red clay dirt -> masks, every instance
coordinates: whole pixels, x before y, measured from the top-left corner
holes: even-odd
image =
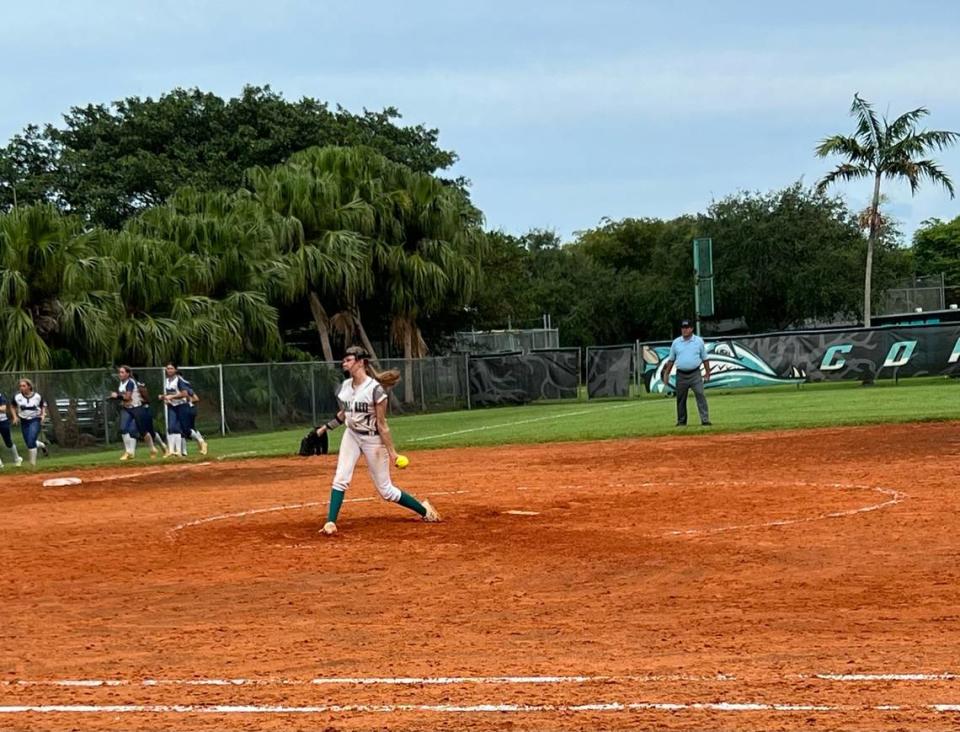
[[[79,471],[82,486],[41,488],[45,474],[5,476],[0,494],[0,600],[0,729],[518,729],[957,729],[960,713],[935,706],[960,703],[960,525],[960,422],[715,436],[693,426],[684,437],[410,452],[411,467],[393,474],[399,486],[436,504],[445,522],[432,526],[379,499],[362,465],[344,505],[336,538],[320,536],[336,456],[169,465],[140,461],[108,470]],[[113,685],[63,685],[66,680],[111,681]],[[884,680],[855,674],[918,674]],[[86,705],[92,712],[57,710],[58,705]]]

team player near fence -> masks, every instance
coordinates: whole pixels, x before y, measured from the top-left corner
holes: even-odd
[[[198,412],[198,406],[200,399],[190,382],[184,380],[186,384],[187,398],[188,396],[187,408],[184,412],[181,427],[182,440],[181,441],[181,455],[186,457],[187,453],[186,441],[191,438],[198,442],[201,455],[207,455],[208,451],[208,447],[207,443],[200,432],[196,428],[196,419]]]
[[[46,416],[46,403],[42,396],[34,390],[32,382],[28,379],[21,379],[18,385],[19,393],[15,395],[13,421],[15,425],[19,423],[28,454],[28,460],[31,466],[36,466],[38,449],[46,456],[48,452],[46,444],[39,439],[43,423]]]
[[[111,398],[121,400],[120,427],[121,436],[124,446],[124,452],[121,456],[120,460],[129,460],[134,458],[138,439],[141,433],[140,426],[143,421],[143,411],[144,407],[143,394],[133,375],[130,367],[123,365],[118,368],[119,385],[117,391],[111,392]],[[142,433],[150,448],[152,458],[156,457],[157,450],[149,433]]]
[[[9,413],[11,408],[4,394],[0,391],[0,438],[5,446],[9,449],[13,458],[14,465],[18,466],[22,464],[23,460],[19,455],[17,448],[12,439]],[[4,464],[0,459],[0,469]]]
[[[178,456],[182,454],[184,439],[184,425],[188,424],[189,383],[180,376],[178,368],[174,363],[170,362],[165,365],[164,392],[158,398],[164,403],[167,432],[167,451],[163,457]]]
[[[428,500],[419,501],[393,484],[390,475],[390,464],[395,463],[398,457],[386,418],[388,396],[385,390],[399,382],[400,375],[398,371],[377,372],[369,363],[370,355],[361,347],[353,346],[348,348],[340,366],[350,375],[342,384],[337,395],[340,408],[335,418],[317,429],[317,434],[322,434],[344,423],[346,427],[339,451],[337,467],[331,491],[327,521],[321,531],[328,536],[337,533],[336,523],[345,493],[349,486],[358,460],[363,454],[374,483],[381,497],[388,501],[395,502],[415,512],[426,522],[438,522],[442,519]]]
[[[141,398],[142,405],[136,416],[138,430],[151,449],[151,458],[155,457],[157,448],[163,448],[165,453],[169,452],[165,441],[156,430],[153,417],[152,407],[149,402],[149,391],[145,383],[140,380],[136,374],[131,373],[131,377],[135,382]]]

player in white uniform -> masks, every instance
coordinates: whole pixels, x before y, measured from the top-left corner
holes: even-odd
[[[20,424],[22,433],[28,452],[28,460],[31,466],[36,466],[38,447],[46,457],[48,453],[47,446],[39,438],[46,411],[46,403],[41,395],[34,391],[32,382],[28,379],[21,379],[18,385],[19,393],[14,396],[14,409],[13,424]]]
[[[7,448],[9,448],[13,457],[14,464],[17,466],[22,465],[23,459],[19,456],[17,448],[12,440],[9,415],[8,413],[10,409],[4,394],[0,391],[0,437]],[[3,468],[3,463],[0,459],[0,468]]]
[[[167,428],[167,451],[163,457],[180,456],[184,439],[183,428],[185,421],[184,416],[188,407],[189,397],[188,393],[189,383],[180,376],[177,366],[171,362],[165,366],[164,393],[159,395],[159,399],[164,402]],[[185,436],[190,436],[188,431]]]
[[[428,500],[420,501],[396,487],[391,481],[390,466],[397,458],[386,416],[388,396],[384,388],[396,384],[400,376],[398,371],[376,372],[369,363],[369,356],[361,346],[348,347],[341,366],[350,376],[341,386],[337,396],[340,408],[336,417],[317,429],[318,434],[334,429],[341,424],[347,424],[339,451],[337,468],[332,487],[327,521],[321,532],[330,536],[337,532],[336,520],[359,457],[363,454],[374,483],[382,498],[399,504],[416,512],[426,522],[438,522],[442,519]]]
[[[130,366],[119,366],[118,373],[119,383],[118,390],[111,394],[111,398],[121,400],[120,430],[125,450],[120,460],[129,460],[134,458],[139,434],[140,424],[143,420],[142,413],[144,406],[142,393],[133,375]],[[153,443],[151,435],[145,433],[144,437],[151,449],[151,458],[156,457],[157,450]]]

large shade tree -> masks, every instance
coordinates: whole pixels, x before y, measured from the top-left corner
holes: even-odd
[[[369,148],[313,148],[294,155],[284,164],[271,169],[255,168],[246,176],[253,195],[268,211],[299,223],[298,235],[285,241],[280,260],[289,265],[288,297],[307,299],[327,361],[333,359],[330,335],[335,330],[348,342],[356,336],[376,359],[376,353],[361,316],[362,310],[388,320],[395,339],[402,347],[406,359],[423,356],[426,348],[417,321],[419,316],[467,302],[478,279],[483,239],[480,214],[457,187],[392,161]]]
[[[238,97],[228,99],[197,89],[174,89],[156,98],[129,97],[109,103],[72,107],[59,125],[30,125],[0,148],[0,211],[30,202],[53,202],[62,210],[76,213],[89,222],[117,228],[130,217],[154,205],[160,205],[179,188],[187,186],[205,190],[234,190],[241,185],[248,167],[277,165],[297,151],[316,145],[369,146],[393,160],[429,174],[447,168],[457,160],[455,153],[439,148],[437,130],[400,124],[400,113],[394,108],[356,114],[309,97],[290,102],[268,87],[246,86]]]
[[[907,181],[914,194],[923,182],[939,183],[954,197],[954,187],[950,178],[929,155],[952,145],[960,138],[960,133],[950,131],[918,129],[918,123],[930,113],[922,107],[905,113],[891,121],[884,117],[879,117],[868,102],[855,93],[850,112],[857,122],[853,135],[836,135],[823,139],[816,149],[818,157],[839,156],[846,160],[820,179],[816,189],[821,192],[836,181],[870,180],[873,185],[872,197],[867,216],[868,237],[864,281],[863,318],[865,327],[871,326],[871,308],[873,261],[875,249],[882,227],[880,211],[881,195],[881,184],[884,179]]]
[[[289,227],[269,216],[246,194],[204,193],[185,188],[162,206],[155,207],[135,218],[103,250],[105,265],[114,269],[125,313],[119,329],[118,352],[138,363],[158,364],[171,358],[183,363],[217,362],[247,355],[269,359],[279,357],[282,347],[277,321],[279,315],[271,300],[285,274],[277,265],[276,239]]]
[[[285,300],[306,303],[314,321],[325,360],[332,361],[331,329],[348,321],[373,353],[358,311],[358,301],[373,288],[370,260],[370,241],[376,230],[382,196],[378,187],[378,179],[371,171],[371,162],[382,158],[367,148],[313,148],[293,156],[285,164],[271,168],[254,168],[247,172],[247,182],[254,198],[269,214],[291,222],[294,230],[278,239],[278,261],[284,272],[282,293]]]
[[[61,215],[51,204],[17,207],[7,214],[0,214],[0,324],[0,370],[34,370],[54,367],[56,353],[80,352],[92,360],[107,361],[113,352],[115,325],[122,311],[112,268],[102,266],[98,251],[103,231],[85,231],[79,219]]]

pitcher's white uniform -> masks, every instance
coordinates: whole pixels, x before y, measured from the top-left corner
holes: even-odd
[[[376,405],[389,398],[380,383],[368,376],[365,381],[355,388],[350,377],[344,381],[337,395],[340,409],[344,414],[345,433],[340,446],[336,473],[333,482],[333,489],[344,491],[348,488],[361,453],[365,458],[373,481],[379,493],[386,501],[399,502],[401,495],[400,489],[391,483],[389,465],[389,454],[377,430]]]

